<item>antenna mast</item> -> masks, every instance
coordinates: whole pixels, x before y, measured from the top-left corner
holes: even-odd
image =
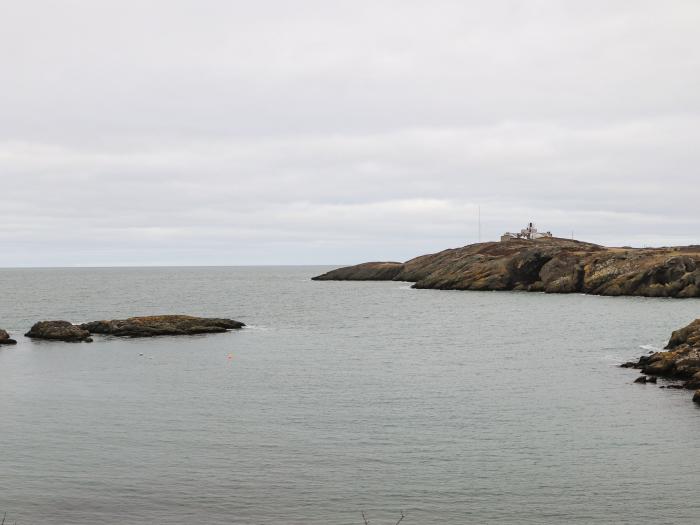
[[[481,243],[481,221],[480,204],[478,207],[478,242]]]

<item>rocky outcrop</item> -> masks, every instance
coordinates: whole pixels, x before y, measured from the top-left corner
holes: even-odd
[[[342,280],[365,281],[379,281],[392,280],[400,273],[403,268],[403,263],[395,262],[371,262],[343,268],[312,278],[314,280]]]
[[[187,335],[225,332],[229,330],[243,328],[244,323],[229,319],[215,318],[204,318],[181,315],[133,317],[121,320],[98,321],[75,325],[65,321],[44,321],[36,323],[25,336],[32,338],[76,342],[82,341],[92,342],[91,334],[99,334],[130,337],[148,337],[164,335]],[[0,340],[3,335],[4,331],[0,331]]]
[[[11,338],[7,331],[0,329],[0,345],[13,345],[17,343],[17,341]]]
[[[78,326],[66,321],[42,321],[34,324],[30,330],[24,336],[37,339],[56,340],[70,342],[93,342],[90,336],[90,332]]]
[[[229,319],[213,318],[204,318],[182,315],[164,315],[158,316],[134,317],[121,320],[107,320],[85,323],[79,326],[88,333],[128,337],[147,337],[169,335],[188,335],[208,333],[219,333],[234,329],[239,329],[243,327],[244,323]]]
[[[637,380],[634,382],[655,382],[656,377],[663,377],[683,381],[682,388],[700,391],[700,318],[685,327],[673,332],[665,351],[657,352],[640,357],[638,361],[625,363],[623,367],[640,369],[647,376],[644,381]]]
[[[615,296],[619,295],[657,297],[700,297],[700,246],[664,248],[613,248],[572,240],[556,238],[543,238],[535,240],[515,239],[503,242],[480,243],[415,258],[403,263],[368,263],[334,270],[313,278],[317,280],[390,280],[414,282],[413,288],[424,288],[462,290],[516,290],[552,293],[582,293]]]

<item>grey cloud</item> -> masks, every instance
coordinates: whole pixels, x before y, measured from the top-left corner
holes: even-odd
[[[700,8],[696,2],[572,2],[264,1],[255,3],[232,1],[27,1],[5,1],[0,8],[0,66],[5,79],[0,107],[1,265],[338,263],[372,259],[399,259],[476,240],[476,209],[481,205],[484,236],[490,239],[531,219],[560,235],[613,244],[664,244],[697,242],[697,168],[699,161]]]

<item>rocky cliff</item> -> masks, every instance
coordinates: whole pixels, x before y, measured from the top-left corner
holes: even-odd
[[[640,369],[642,373],[651,377],[642,376],[634,382],[642,383],[655,382],[657,376],[684,381],[681,385],[670,384],[666,388],[678,387],[695,390],[693,401],[700,403],[700,318],[687,326],[674,332],[673,333],[665,350],[641,357],[637,362],[629,362],[622,365],[623,367]]]
[[[660,248],[611,248],[579,241],[557,238],[546,238],[535,240],[514,239],[509,241],[481,243],[414,258],[404,263],[384,262],[367,263],[335,270],[313,278],[316,280],[390,280],[414,282],[414,288],[424,288],[462,290],[517,290],[556,293],[581,293],[614,296],[623,295],[657,297],[700,297],[700,246]]]

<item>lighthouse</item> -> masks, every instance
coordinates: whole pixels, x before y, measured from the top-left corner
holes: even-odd
[[[504,233],[501,237],[501,241],[503,242],[515,239],[534,240],[544,238],[549,238],[553,237],[552,233],[548,231],[543,233],[538,231],[533,222],[529,222],[526,228],[521,229],[519,233],[514,233],[508,232]]]

